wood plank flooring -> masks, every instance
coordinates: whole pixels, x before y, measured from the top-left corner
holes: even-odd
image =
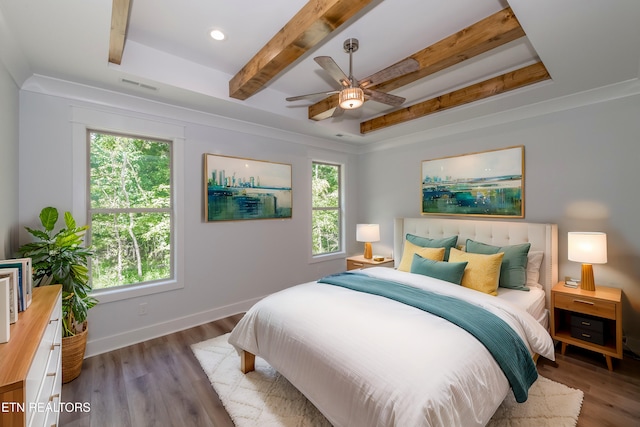
[[[74,412],[61,414],[60,425],[71,427],[144,427],[148,426],[161,427],[234,427],[232,422],[190,349],[190,345],[229,332],[243,315],[237,315],[86,359],[80,377],[62,387],[63,402],[89,402],[92,410],[86,413]],[[640,361],[627,357],[622,361],[615,360],[613,373],[606,369],[605,357],[570,346],[564,356],[558,353],[556,363],[540,358],[538,369],[542,376],[582,390],[586,393],[577,427],[625,427],[640,426]]]

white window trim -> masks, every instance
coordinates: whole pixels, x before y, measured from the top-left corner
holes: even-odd
[[[326,160],[315,158],[309,159],[307,172],[308,182],[309,205],[308,224],[308,242],[309,258],[308,262],[311,264],[339,259],[344,259],[346,256],[345,241],[345,231],[346,217],[345,206],[346,170],[344,162],[332,160]],[[341,222],[340,251],[331,253],[313,255],[312,221],[313,207],[312,184],[313,163],[322,163],[339,166],[341,175],[340,180],[340,214]]]
[[[87,223],[88,171],[88,154],[87,131],[91,130],[133,135],[142,135],[172,142],[172,179],[174,196],[173,217],[174,249],[173,247],[174,279],[157,281],[108,289],[95,290],[91,294],[98,299],[100,304],[184,288],[184,178],[184,168],[185,132],[184,127],[155,118],[151,119],[130,113],[122,113],[72,106],[71,113],[73,148],[73,203],[73,214],[78,223]]]

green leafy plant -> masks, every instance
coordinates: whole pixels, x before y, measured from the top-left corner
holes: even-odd
[[[91,250],[83,246],[83,238],[89,227],[87,225],[78,227],[75,220],[70,212],[65,212],[64,217],[65,226],[56,232],[54,230],[59,217],[57,208],[51,207],[44,207],[41,212],[39,217],[44,230],[40,230],[24,227],[37,241],[23,245],[18,251],[22,257],[28,257],[32,259],[34,286],[43,286],[51,284],[62,284],[63,337],[68,337],[82,331],[82,327],[87,317],[88,310],[97,304],[97,300],[90,295],[91,287],[88,283],[89,279],[88,268],[88,259],[92,254]]]

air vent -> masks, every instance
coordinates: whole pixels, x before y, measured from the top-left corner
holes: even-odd
[[[135,81],[123,78],[121,78],[121,82],[126,84],[135,86],[149,90],[153,90],[154,91],[158,90],[158,88],[153,86],[142,83]]]

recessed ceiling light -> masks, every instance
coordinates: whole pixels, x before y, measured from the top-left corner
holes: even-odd
[[[217,30],[211,30],[210,34],[212,38],[218,41],[221,41],[225,39],[225,34],[220,30],[215,29]]]

